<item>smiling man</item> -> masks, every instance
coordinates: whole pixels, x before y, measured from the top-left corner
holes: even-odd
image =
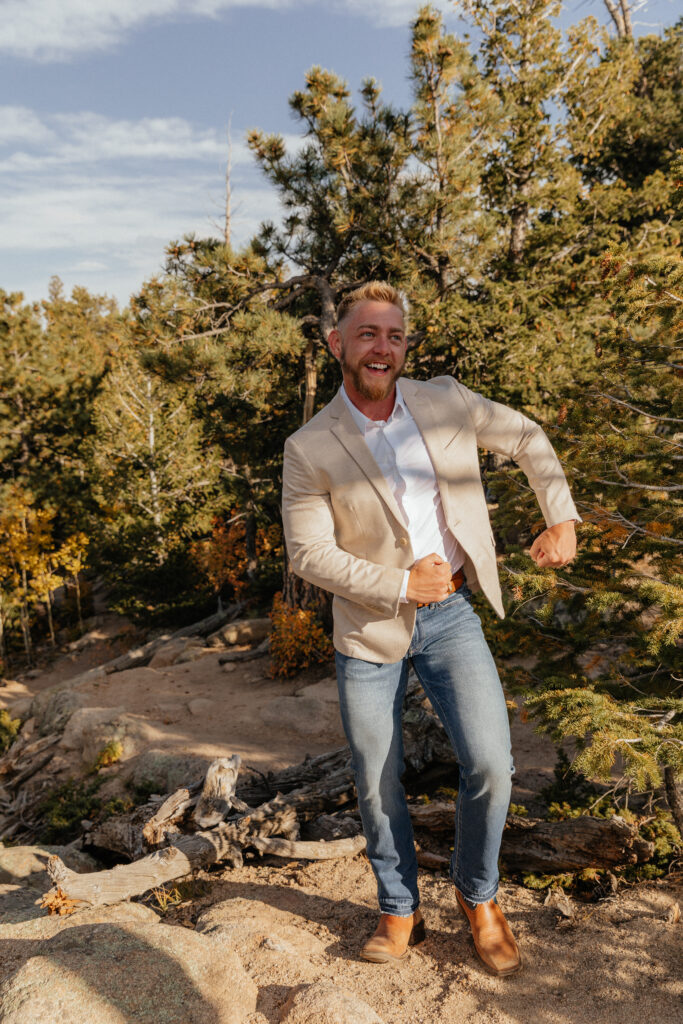
[[[503,610],[494,545],[480,473],[477,448],[481,446],[512,458],[526,473],[548,525],[529,550],[540,566],[563,566],[576,555],[574,521],[579,519],[558,459],[542,429],[522,414],[470,391],[451,376],[422,382],[400,377],[406,354],[405,312],[400,294],[387,283],[373,282],[347,295],[337,310],[338,327],[329,334],[329,346],[342,368],[343,384],[333,401],[286,441],[283,484],[283,518],[288,551],[294,570],[309,582],[333,593],[334,641],[342,722],[350,745],[368,856],[376,877],[381,915],[377,929],[359,952],[365,960],[380,963],[402,960],[410,946],[426,937],[417,884],[417,865],[411,823],[401,781],[403,766],[401,711],[411,663],[447,733],[460,766],[451,874],[459,906],[469,921],[478,955],[489,972],[502,977],[521,968],[520,952],[497,901],[499,847],[510,798],[512,763],[507,713],[498,674],[469,597],[480,588],[501,618]]]

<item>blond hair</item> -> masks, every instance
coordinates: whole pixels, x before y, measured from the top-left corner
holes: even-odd
[[[406,311],[403,298],[397,289],[386,282],[372,281],[348,293],[338,305],[336,312],[338,325],[349,315],[356,306],[363,302],[369,301],[390,303],[397,307],[405,319]]]

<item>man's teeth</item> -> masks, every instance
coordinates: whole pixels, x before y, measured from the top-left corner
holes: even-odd
[[[388,369],[388,364],[380,363],[372,363],[366,364],[369,368],[379,370],[384,370]]]

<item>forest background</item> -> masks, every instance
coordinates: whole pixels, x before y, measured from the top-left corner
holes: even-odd
[[[404,290],[411,310],[407,374],[420,378],[452,373],[472,389],[520,409],[543,424],[563,461],[582,519],[579,557],[563,571],[537,570],[523,551],[544,525],[526,479],[491,453],[481,453],[509,616],[502,622],[478,605],[509,694],[519,694],[556,738],[578,737],[577,769],[642,791],[663,785],[680,831],[683,813],[675,783],[683,771],[679,654],[683,609],[680,466],[683,449],[680,346],[683,294],[680,251],[683,126],[683,22],[656,36],[633,37],[628,3],[609,1],[611,33],[590,16],[563,32],[555,26],[560,4],[546,0],[460,0],[476,42],[449,34],[434,8],[421,8],[412,27],[410,66],[414,100],[409,110],[390,106],[373,80],[364,81],[358,108],[345,82],[315,66],[289,102],[305,140],[292,154],[278,136],[251,131],[248,146],[286,210],[281,224],[264,223],[249,245],[232,248],[229,203],[223,237],[186,237],[168,245],[164,273],[148,280],[125,307],[76,287],[69,298],[56,278],[45,301],[27,304],[20,293],[0,293],[0,654],[5,674],[34,659],[37,646],[55,644],[59,629],[79,629],[94,577],[108,581],[113,606],[148,628],[191,621],[237,599],[254,611],[274,608],[274,671],[289,672],[329,653],[326,601],[290,575],[283,546],[279,505],[283,440],[334,395],[340,377],[326,346],[336,304],[348,290],[370,279],[388,279]]]

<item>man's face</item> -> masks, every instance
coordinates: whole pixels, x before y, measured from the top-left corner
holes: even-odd
[[[406,348],[404,321],[401,311],[390,302],[365,301],[355,306],[337,330],[331,332],[329,338],[330,349],[341,364],[347,392],[350,386],[362,397],[371,401],[380,401],[391,395],[396,380],[400,375],[405,360]]]

